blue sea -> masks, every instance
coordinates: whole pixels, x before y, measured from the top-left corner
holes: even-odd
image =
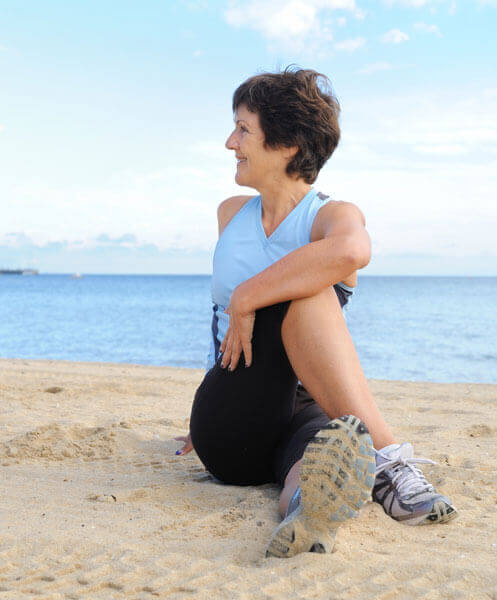
[[[66,275],[48,275],[26,276],[0,275],[0,357],[131,363],[196,368],[205,368],[209,344],[211,314],[210,276],[196,275],[188,276],[85,275],[80,279],[73,279]],[[362,276],[346,314],[346,320],[367,378],[441,382],[478,382],[497,383],[497,277],[399,277]]]

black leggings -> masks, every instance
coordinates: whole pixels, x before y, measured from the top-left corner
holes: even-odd
[[[277,482],[282,486],[290,468],[301,458],[308,443],[330,419],[299,383],[289,361],[282,341],[281,327],[291,300],[256,310],[252,342],[252,365],[246,369],[243,353],[234,372],[220,366],[222,355],[206,374],[195,394],[191,415],[190,430],[193,445],[201,461],[209,472],[224,483],[239,485],[258,485],[270,482]],[[344,303],[337,290],[340,302]]]

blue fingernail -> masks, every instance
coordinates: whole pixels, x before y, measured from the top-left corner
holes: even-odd
[[[181,454],[181,450],[177,450],[175,454],[178,455],[180,455]]]

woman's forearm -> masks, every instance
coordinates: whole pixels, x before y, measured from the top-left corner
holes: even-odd
[[[366,243],[362,240],[348,236],[335,236],[316,241],[303,246],[289,253],[253,277],[239,285],[233,293],[245,311],[251,311],[285,301],[311,296],[340,281],[368,264],[370,256],[369,237]]]

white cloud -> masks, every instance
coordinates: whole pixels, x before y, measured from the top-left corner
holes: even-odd
[[[490,100],[495,99],[493,100],[497,99],[497,88],[489,88],[485,90],[484,90],[483,94],[485,98]]]
[[[347,22],[347,18],[345,17],[338,17],[335,22],[336,22],[337,25],[341,27],[345,26]]]
[[[425,88],[416,94],[376,94],[341,96],[343,140],[316,184],[318,188],[338,199],[354,201],[365,213],[374,248],[373,268],[380,264],[374,257],[390,257],[404,253],[412,257],[421,251],[444,256],[455,264],[464,259],[466,273],[482,263],[478,256],[484,252],[495,257],[495,232],[497,225],[497,209],[494,200],[497,195],[497,121],[497,87],[484,88],[469,86],[463,96],[457,87],[436,94]],[[178,146],[171,141],[157,168],[121,172],[108,179],[83,185],[50,183],[43,185],[33,178],[20,178],[10,188],[0,180],[0,197],[13,199],[3,216],[0,231],[23,232],[38,244],[65,241],[69,245],[102,248],[121,252],[147,244],[156,246],[157,251],[199,252],[207,256],[196,272],[209,272],[211,254],[217,238],[216,207],[222,199],[237,193],[254,193],[238,187],[233,181],[235,168],[233,154],[224,149],[224,133],[202,140],[196,136],[177,153]],[[147,263],[137,253],[132,268],[145,270]],[[395,69],[390,63],[375,63],[368,71]],[[85,272],[86,267],[70,263],[68,270]],[[399,269],[407,270],[406,261],[398,259]],[[226,115],[226,131],[232,120]],[[97,238],[104,231],[107,237]],[[166,263],[162,256],[162,270]]]
[[[423,154],[442,156],[455,156],[467,153],[468,149],[464,146],[460,144],[448,144],[444,145],[436,144],[431,145],[417,145],[413,147],[414,151],[418,153]]]
[[[419,8],[434,3],[434,0],[384,0],[384,3],[390,6],[397,4],[408,7],[412,7]]]
[[[397,5],[417,9],[425,7],[429,8],[431,13],[436,13],[440,5],[448,5],[448,14],[452,16],[456,13],[457,4],[455,0],[383,0],[383,4],[391,7]],[[497,5],[497,0],[474,0],[479,4]]]
[[[363,37],[358,37],[354,38],[335,43],[333,47],[337,50],[343,51],[352,52],[364,46],[366,41]]]
[[[494,117],[497,112],[497,98],[480,91],[475,93],[478,97],[468,94],[467,98],[458,99],[447,95],[420,97],[409,106],[405,106],[401,113],[381,118],[384,129],[382,139],[388,143],[407,146],[411,148],[423,148],[423,153],[440,154],[456,154],[481,152],[478,162],[483,163],[492,155],[497,143],[497,122]]]
[[[494,202],[497,192],[497,123],[493,115],[497,114],[497,94],[491,89],[470,89],[463,99],[451,90],[435,94],[424,90],[422,94],[378,97],[363,99],[341,98],[344,113],[342,142],[319,178],[318,187],[335,198],[356,203],[364,212],[373,244],[373,256],[391,256],[403,253],[412,256],[421,251],[445,257],[455,265],[459,259],[464,260],[466,272],[479,265],[479,257],[485,255],[488,271],[492,261],[497,274],[497,254],[495,242],[495,230],[497,226],[497,207]]]
[[[198,11],[207,9],[208,5],[208,0],[181,0],[182,4],[183,4],[190,10],[194,11]]]
[[[380,39],[384,43],[398,44],[409,40],[408,34],[398,29],[392,29],[382,35]]]
[[[391,70],[394,68],[392,64],[384,61],[380,61],[368,64],[359,70],[358,73],[363,74],[370,74],[378,72],[387,71]]]
[[[230,25],[236,27],[247,27],[258,32],[270,41],[284,44],[297,50],[301,50],[305,41],[309,39],[319,40],[327,42],[331,41],[333,36],[329,26],[323,23],[321,17],[330,11],[339,10],[345,10],[354,12],[357,19],[362,17],[357,12],[354,0],[273,0],[269,2],[265,0],[231,0],[224,14],[226,22]]]
[[[425,33],[433,34],[439,37],[443,37],[437,25],[431,24],[432,25],[421,22],[418,22],[413,25],[413,29],[420,32]]]
[[[128,233],[122,235],[114,238],[105,233],[101,233],[98,237],[95,238],[97,242],[102,244],[109,245],[114,245],[135,246],[139,243],[135,235]]]
[[[30,244],[33,240],[23,232],[8,232],[0,235],[0,243],[1,243],[7,246],[18,247],[26,244]]]
[[[78,186],[26,180],[4,187],[0,180],[0,197],[18,198],[9,208],[8,215],[3,215],[0,231],[23,231],[39,245],[61,240],[92,239],[101,232],[105,232],[109,240],[131,243],[131,238],[122,236],[132,234],[142,243],[153,243],[160,249],[180,249],[205,252],[213,249],[217,235],[216,207],[226,197],[247,192],[247,188],[241,188],[234,183],[235,163],[234,154],[224,148],[224,136],[183,147],[180,156],[170,155],[164,162],[166,166],[159,169],[116,172],[100,183]]]
[[[225,14],[229,24],[239,26],[248,25],[257,30],[265,36],[272,39],[285,38],[289,36],[306,36],[316,24],[316,7],[304,2],[294,1],[289,3],[269,8],[270,15],[267,19],[266,13],[268,4],[264,2],[264,11],[261,10],[263,3],[253,2],[241,7],[232,8]]]

